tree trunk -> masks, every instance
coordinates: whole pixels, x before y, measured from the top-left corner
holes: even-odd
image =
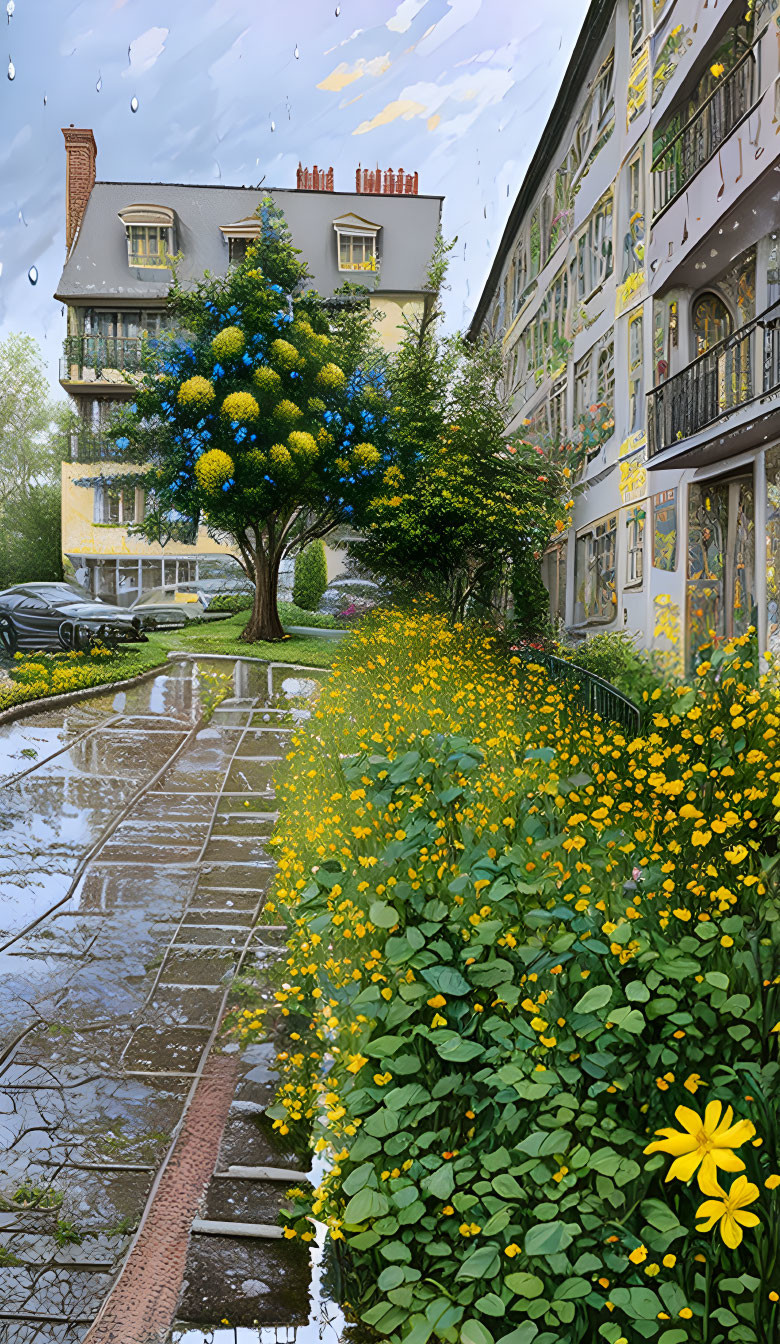
[[[286,637],[279,616],[277,606],[277,594],[278,578],[281,555],[271,562],[260,548],[255,554],[255,592],[251,615],[241,637],[248,642],[262,641],[280,641]]]

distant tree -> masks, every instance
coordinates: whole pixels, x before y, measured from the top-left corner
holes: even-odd
[[[61,580],[63,576],[61,538],[61,492],[59,483],[32,484],[25,493],[14,496],[7,500],[0,514],[0,588],[5,588],[17,583]]]
[[[362,539],[351,546],[354,554],[400,589],[416,591],[425,586],[445,604],[454,617],[461,617],[470,605],[506,582],[514,565],[539,567],[539,558],[564,515],[559,476],[528,447],[506,441],[505,409],[499,389],[502,379],[500,352],[493,346],[468,344],[461,336],[442,337],[440,296],[446,269],[447,245],[439,240],[429,273],[429,287],[436,297],[421,316],[407,324],[405,335],[388,371],[393,411],[394,461],[384,475],[385,490],[370,505]]]
[[[324,544],[321,539],[316,539],[295,557],[294,582],[292,595],[293,601],[300,608],[311,611],[316,610],[327,585],[327,568]]]
[[[168,338],[149,350],[146,372],[133,408],[122,420],[116,440],[120,456],[140,464],[137,482],[145,487],[152,506],[141,528],[149,538],[192,533],[201,518],[213,534],[233,543],[256,590],[244,636],[245,640],[276,640],[285,637],[276,606],[280,561],[360,513],[379,487],[388,461],[386,453],[388,406],[367,298],[353,287],[330,303],[304,287],[309,273],[292,243],[282,213],[267,199],[259,209],[263,234],[248,248],[247,259],[218,278],[208,276],[186,290],[175,276],[169,299],[177,328],[188,335]]]
[[[67,451],[72,414],[65,403],[52,401],[45,367],[33,337],[14,332],[0,343],[0,588],[19,582],[60,579],[62,575],[60,508],[60,464]]]

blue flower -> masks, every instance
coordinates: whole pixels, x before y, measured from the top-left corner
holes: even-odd
[[[295,371],[291,371],[290,375],[291,379],[298,379],[302,376],[299,373]]]
[[[219,378],[224,376],[225,371],[221,365],[218,362],[214,367],[212,374],[212,378]]]
[[[121,450],[123,450],[129,446],[129,439],[123,436],[116,440],[116,446]]]
[[[251,356],[245,352],[242,357],[242,362],[245,366],[249,366],[253,363]]]

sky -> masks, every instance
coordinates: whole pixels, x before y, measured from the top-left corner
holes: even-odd
[[[420,192],[445,195],[444,233],[457,241],[450,270],[447,315],[451,329],[469,323],[514,198],[544,127],[588,6],[588,0],[556,0],[549,8],[535,0],[151,0],[0,0],[0,155],[0,339],[12,331],[28,331],[38,340],[54,386],[66,323],[53,297],[64,259],[64,152],[61,126],[92,127],[98,147],[97,179],[293,187],[297,165],[334,167],[336,190],[353,190],[357,165],[418,171]]]

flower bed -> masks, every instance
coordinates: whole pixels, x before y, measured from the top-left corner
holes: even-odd
[[[512,666],[488,637],[429,617],[374,616],[342,646],[315,716],[295,739],[281,793],[277,898],[289,922],[289,957],[276,999],[290,1035],[273,1122],[281,1132],[331,1155],[330,1172],[312,1197],[296,1193],[284,1235],[310,1237],[312,1215],[327,1223],[342,1257],[351,1311],[381,1334],[419,1344],[433,1337],[455,1344],[606,1344],[767,1342],[778,1337],[778,1035],[780,964],[776,870],[779,697],[775,683],[759,678],[745,640],[715,656],[695,686],[653,692],[656,710],[648,736],[629,741],[618,728],[581,717],[537,668]],[[262,1029],[261,1016],[245,1009],[235,1029],[247,1041]]]

